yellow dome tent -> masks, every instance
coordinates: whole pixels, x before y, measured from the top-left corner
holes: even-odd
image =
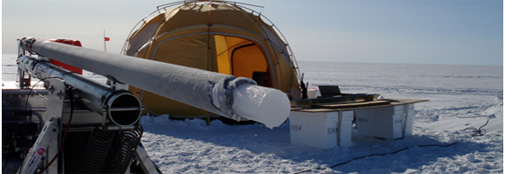
[[[174,3],[159,6],[157,10],[143,20],[133,29],[123,49],[123,54],[164,62],[237,76],[250,78],[254,80],[260,85],[275,88],[284,92],[292,99],[300,99],[300,91],[296,63],[290,49],[283,38],[279,37],[273,24],[267,24],[264,20],[270,23],[266,18],[255,11],[246,7],[241,3],[221,1],[195,1],[191,2],[179,2],[178,7],[169,10],[165,8],[176,6]],[[155,115],[166,114],[177,116],[205,116],[213,114],[160,96],[129,85],[129,90],[140,98],[148,112]]]

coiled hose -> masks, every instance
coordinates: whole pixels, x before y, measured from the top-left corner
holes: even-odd
[[[92,132],[85,152],[83,161],[80,172],[85,173],[101,173],[104,164],[111,146],[114,140],[115,132],[109,131],[101,126],[97,126]]]
[[[114,142],[114,146],[110,168],[110,173],[124,173],[127,169],[133,158],[134,153],[140,142],[143,131],[143,127],[139,124],[135,129],[127,130],[121,132]]]

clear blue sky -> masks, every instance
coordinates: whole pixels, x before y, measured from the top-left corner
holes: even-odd
[[[503,2],[499,0],[344,0],[243,0],[241,1],[266,7],[257,9],[275,23],[287,39],[299,61],[372,62],[401,63],[450,64],[503,65]],[[108,51],[119,53],[128,34],[138,21],[161,5],[173,1],[159,0],[144,1],[138,0],[6,0],[2,2],[2,44],[3,54],[16,53],[16,39],[26,36],[41,38],[69,38],[82,40],[84,47],[103,50],[103,30],[112,40],[107,43]]]

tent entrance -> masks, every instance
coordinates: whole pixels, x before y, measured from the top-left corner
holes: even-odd
[[[216,50],[217,68],[219,73],[230,74],[239,77],[243,77],[250,78],[256,81],[259,85],[263,86],[272,87],[271,73],[269,70],[268,64],[265,56],[260,46],[252,41],[242,38],[238,37],[218,35],[214,35],[215,45]]]

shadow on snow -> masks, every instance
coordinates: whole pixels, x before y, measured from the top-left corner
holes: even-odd
[[[241,125],[226,125],[219,121],[213,121],[210,126],[206,126],[205,121],[199,119],[180,121],[171,120],[166,117],[163,119],[150,117],[141,121],[144,126],[145,132],[173,137],[173,138],[197,140],[219,146],[233,147],[241,149],[245,149],[253,153],[258,154],[264,153],[268,154],[272,154],[280,158],[296,162],[305,162],[310,161],[319,165],[323,169],[359,157],[363,157],[332,168],[334,170],[346,173],[351,172],[373,172],[377,173],[404,172],[408,169],[416,169],[424,165],[427,165],[436,161],[440,158],[451,158],[458,155],[462,155],[477,151],[481,151],[490,146],[490,144],[462,141],[450,147],[438,147],[434,146],[422,147],[418,145],[445,145],[453,142],[442,142],[428,135],[415,135],[404,139],[394,140],[382,140],[370,138],[353,138],[353,145],[349,147],[338,147],[327,150],[290,144],[289,129],[289,125],[287,122],[278,127],[270,130],[261,124]],[[409,148],[393,154],[387,154],[407,147]],[[382,154],[384,155],[367,156],[372,154]]]

